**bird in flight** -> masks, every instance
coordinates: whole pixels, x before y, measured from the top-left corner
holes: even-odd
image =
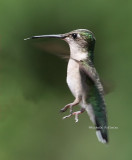
[[[108,143],[108,134],[107,127],[108,129],[107,119],[106,106],[104,98],[104,90],[102,85],[98,74],[94,66],[94,53],[95,41],[96,41],[95,37],[92,32],[86,29],[79,29],[63,34],[44,35],[34,36],[24,39],[24,40],[40,38],[57,38],[61,39],[65,41],[69,44],[70,50],[70,54],[67,69],[67,78],[66,78],[68,86],[72,93],[75,98],[74,101],[68,104],[63,108],[62,107],[61,112],[65,112],[68,108],[70,111],[69,115],[68,115],[62,118],[64,119],[68,118],[72,116],[75,116],[75,122],[78,122],[78,116],[85,111],[87,112],[90,118],[90,119],[95,126],[96,130],[96,134],[99,141],[103,143]],[[73,106],[77,106],[75,105],[80,105],[80,110],[75,112],[73,112]]]

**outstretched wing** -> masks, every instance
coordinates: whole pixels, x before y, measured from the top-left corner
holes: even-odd
[[[70,58],[70,54],[68,50],[68,47],[62,43],[60,46],[60,44],[61,42],[56,41],[52,41],[48,42],[46,41],[41,43],[39,42],[40,43],[35,43],[35,46],[41,49],[42,50],[47,51],[47,52],[55,55],[61,58],[68,60]]]
[[[97,130],[96,133],[99,140],[100,141],[103,143],[107,143],[108,141],[107,124],[106,107],[104,99],[104,94],[103,87],[101,83],[98,75],[95,68],[92,63],[91,61],[81,61],[80,63],[79,61],[80,67],[80,72],[86,76],[86,80],[90,88],[89,92],[89,96],[87,101],[92,105],[94,113],[96,129]]]

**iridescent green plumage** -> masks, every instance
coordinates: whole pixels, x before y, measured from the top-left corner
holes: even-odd
[[[105,110],[104,94],[103,87],[100,81],[99,77],[93,64],[91,60],[90,59],[87,61],[81,61],[80,64],[80,72],[86,76],[86,80],[89,87],[89,91],[88,95],[87,102],[92,105],[95,116],[95,121],[96,129],[101,132],[102,137],[108,142],[107,124],[106,109]]]

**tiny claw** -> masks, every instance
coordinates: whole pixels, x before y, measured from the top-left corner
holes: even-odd
[[[78,116],[75,116],[75,123],[77,123],[79,121]]]
[[[65,112],[63,108],[59,111],[62,112],[60,113]]]
[[[65,112],[69,107],[71,111],[71,104],[67,104],[65,107],[60,110],[60,112]]]
[[[68,118],[72,116],[72,114],[65,116],[61,119],[65,119]]]
[[[75,123],[77,123],[79,121],[78,116],[81,112],[82,111],[79,111],[75,112],[71,115],[75,115]]]

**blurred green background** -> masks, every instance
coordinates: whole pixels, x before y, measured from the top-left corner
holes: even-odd
[[[46,159],[51,160],[67,160],[94,159],[111,160],[112,158],[118,160],[131,159],[132,155],[131,149],[132,145],[131,137],[132,131],[131,121],[132,103],[132,92],[131,88],[132,76],[131,70],[132,52],[131,38],[132,22],[132,1],[98,0],[83,0],[79,1],[75,0],[39,0],[35,1],[27,0],[7,0],[0,2],[0,160],[42,160]],[[96,38],[95,59],[95,65],[102,79],[111,82],[116,86],[113,92],[109,93],[106,97],[109,125],[118,127],[118,129],[109,129],[109,137],[110,141],[108,145],[104,145],[98,142],[94,130],[88,127],[92,125],[86,113],[80,115],[79,121],[76,125],[73,118],[62,120],[63,116],[69,112],[60,115],[59,110],[68,103],[73,101],[74,98],[70,92],[66,84],[66,72],[67,62],[37,47],[36,44],[41,44],[47,41],[49,44],[52,40],[38,40],[24,41],[23,39],[33,35],[60,33],[64,33],[78,28],[85,28],[90,30],[94,33]],[[60,42],[55,39],[54,42]],[[78,106],[75,110],[79,110]],[[63,45],[65,41],[60,44]]]

